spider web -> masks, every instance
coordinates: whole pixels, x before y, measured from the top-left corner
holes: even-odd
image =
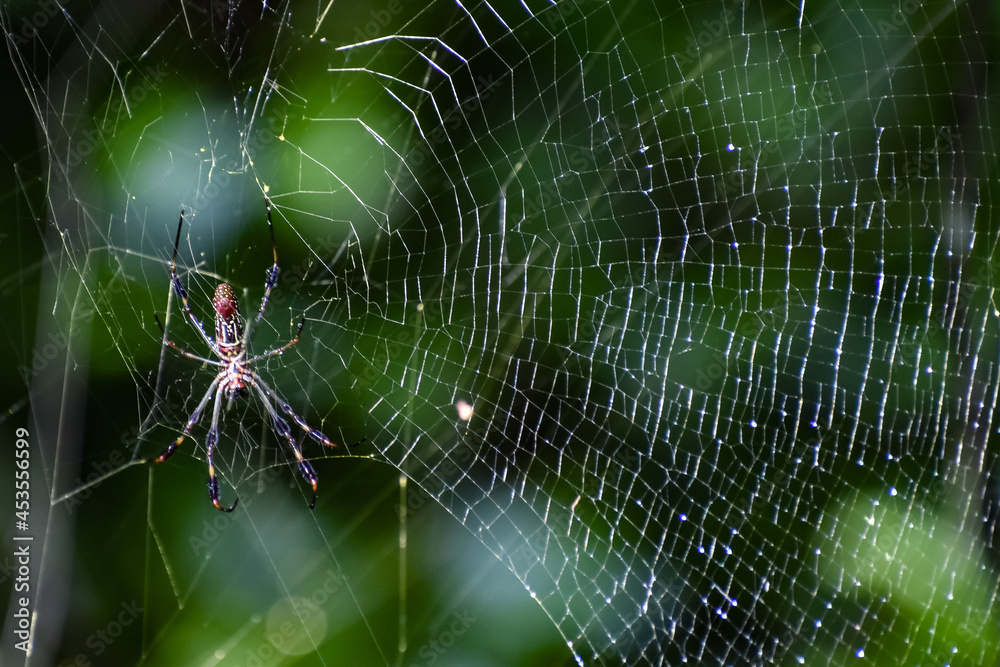
[[[999,656],[994,405],[998,386],[991,194],[997,152],[990,129],[994,18],[986,5],[964,2],[832,3],[530,1],[500,4],[390,0],[307,5],[243,3],[37,3],[0,8],[17,90],[36,121],[38,153],[10,148],[9,198],[19,221],[5,289],[25,320],[3,324],[20,382],[8,389],[5,435],[23,424],[31,431],[36,549],[32,664],[86,659],[179,664],[460,664],[492,658],[499,664],[993,664]],[[218,459],[224,503],[241,498],[237,513],[221,516],[206,499],[204,439],[210,412],[168,464],[147,465],[182,429],[214,373],[164,347],[152,314],[164,312],[168,337],[195,354],[209,355],[170,291],[169,266],[177,215],[187,210],[178,265],[195,313],[211,333],[211,294],[220,281],[235,285],[246,317],[256,312],[271,259],[263,194],[273,202],[281,276],[263,320],[253,324],[252,354],[284,345],[306,315],[300,344],[256,367],[303,419],[343,446],[331,452],[293,431],[320,475],[320,505],[308,511],[309,492],[254,397],[224,405]],[[14,595],[3,639],[4,661],[24,658],[12,645]]]

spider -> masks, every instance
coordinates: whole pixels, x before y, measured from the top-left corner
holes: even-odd
[[[255,362],[281,354],[298,343],[305,323],[305,316],[300,320],[295,337],[285,345],[247,358],[248,335],[244,335],[244,323],[235,293],[228,283],[217,285],[213,299],[216,335],[214,340],[205,333],[202,323],[192,314],[186,290],[176,272],[178,249],[185,214],[182,209],[180,216],[171,265],[171,283],[189,321],[218,360],[207,358],[190,353],[168,339],[158,316],[154,316],[163,334],[164,343],[184,356],[220,368],[218,372],[188,420],[181,434],[154,460],[158,464],[170,457],[200,419],[208,403],[214,398],[212,419],[206,442],[209,477],[208,488],[212,504],[221,511],[232,512],[238,503],[238,497],[228,509],[220,501],[220,489],[214,466],[214,451],[218,440],[220,412],[223,395],[229,403],[238,396],[246,396],[250,387],[256,392],[270,416],[277,434],[286,440],[296,459],[299,472],[312,488],[312,498],[309,507],[314,508],[317,496],[318,478],[313,468],[303,455],[292,434],[288,422],[278,414],[272,401],[314,440],[326,446],[337,446],[322,433],[310,427],[251,367]],[[279,271],[270,200],[266,199],[267,217],[271,238],[274,263],[267,272],[264,294],[255,322],[263,316],[272,290],[277,283]]]

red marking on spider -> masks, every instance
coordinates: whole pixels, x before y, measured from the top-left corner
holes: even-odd
[[[214,309],[219,316],[228,319],[233,317],[239,312],[238,302],[232,289],[228,284],[222,283],[216,288],[213,300]]]

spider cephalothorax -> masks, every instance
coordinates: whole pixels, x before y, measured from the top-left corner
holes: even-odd
[[[207,404],[214,398],[212,421],[206,440],[207,457],[209,472],[209,495],[214,506],[227,513],[235,509],[238,499],[228,508],[221,504],[219,485],[214,466],[214,449],[218,439],[220,413],[223,396],[228,400],[247,395],[252,390],[256,392],[273,422],[275,431],[287,442],[297,461],[299,471],[312,488],[311,509],[315,506],[318,483],[317,475],[297,445],[287,421],[278,414],[275,404],[312,438],[323,445],[336,446],[324,434],[308,426],[277,393],[249,366],[262,359],[281,354],[298,342],[305,322],[305,317],[300,320],[295,338],[284,346],[247,358],[247,340],[237,297],[230,285],[221,282],[216,289],[213,299],[215,315],[215,341],[206,334],[201,323],[191,311],[187,293],[176,272],[178,249],[184,215],[183,210],[180,216],[171,265],[171,281],[175,293],[182,303],[184,312],[192,326],[200,335],[217,359],[209,359],[185,351],[164,336],[164,342],[184,356],[215,366],[220,369],[187,422],[181,434],[155,461],[160,462],[166,460],[189,434],[200,418]],[[271,292],[277,282],[279,271],[270,204],[267,200],[267,218],[271,235],[274,263],[266,275],[265,290],[256,320],[260,320],[264,313]]]

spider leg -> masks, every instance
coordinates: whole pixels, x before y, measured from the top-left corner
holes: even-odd
[[[313,509],[316,503],[318,488],[318,476],[310,463],[306,460],[291,433],[288,423],[278,415],[261,386],[268,387],[261,379],[254,374],[247,373],[246,379],[257,391],[265,407],[272,419],[276,432],[285,439],[296,457],[299,471],[302,476],[312,487],[313,493],[309,508]]]
[[[202,337],[206,343],[217,355],[222,356],[217,345],[212,340],[205,332],[202,324],[194,315],[190,308],[187,292],[176,272],[176,269],[179,241],[184,218],[184,213],[182,209],[180,216],[175,242],[171,265],[171,282],[175,293],[182,303],[184,311],[193,327]]]
[[[199,421],[205,407],[212,396],[214,391],[220,382],[221,378],[218,375],[209,386],[203,397],[196,408],[190,416],[180,436],[163,451],[155,460],[156,464],[168,459],[181,443],[189,434],[194,425]]]
[[[298,415],[294,411],[290,405],[279,396],[275,390],[254,373],[253,376],[255,382],[267,392],[284,413],[291,417],[299,427],[303,429],[312,439],[323,445],[331,447],[336,447],[337,443],[334,443],[321,432],[311,427]]]
[[[184,356],[198,361],[216,366],[224,366],[225,364],[218,360],[210,359],[193,354],[181,348],[172,341],[166,338],[166,334],[162,324],[159,319],[158,315],[154,314],[154,318],[162,332],[164,343],[174,349],[179,353]]]
[[[272,289],[276,286],[280,270],[278,263],[275,238],[271,216],[271,203],[269,198],[265,198],[267,210],[267,219],[272,243],[273,261],[272,267],[268,270],[265,285],[265,291],[259,311],[255,321],[259,321],[264,314]]]
[[[288,343],[281,347],[261,354],[253,357],[246,361],[247,364],[253,363],[260,360],[274,356],[281,355],[285,351],[298,343],[305,323],[305,318],[304,314],[298,326],[297,332],[294,338]]]
[[[216,508],[224,512],[232,512],[238,503],[238,497],[228,509],[220,503],[220,489],[214,466],[214,450],[218,439],[221,398],[225,389],[225,385],[220,385],[215,393],[215,401],[211,426],[206,439],[207,456],[209,472],[208,488],[211,501]]]

